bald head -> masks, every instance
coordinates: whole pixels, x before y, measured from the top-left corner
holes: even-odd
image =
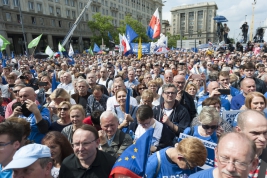
[[[237,119],[237,123],[238,127],[242,130],[244,130],[245,127],[247,127],[253,123],[258,122],[263,124],[267,124],[267,121],[263,113],[255,110],[246,110],[242,112],[238,115]]]
[[[244,78],[241,82],[240,86],[243,87],[245,86],[243,85],[246,85],[248,83],[255,83],[254,79],[250,78]]]
[[[184,89],[185,81],[185,76],[181,75],[176,75],[173,79],[173,83],[177,88],[178,91],[180,91]]]
[[[34,89],[30,87],[26,87],[22,88],[19,92],[19,96],[22,103],[28,99],[34,102],[35,102],[36,98],[36,95]]]
[[[219,88],[219,83],[215,81],[213,81],[209,83],[208,88],[209,93],[210,93],[214,90],[218,88]]]

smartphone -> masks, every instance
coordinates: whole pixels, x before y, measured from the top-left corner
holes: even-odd
[[[9,84],[9,88],[14,88],[15,86],[15,84]]]
[[[185,63],[179,63],[179,65],[185,65]]]
[[[21,110],[22,114],[27,117],[29,117],[30,116],[32,112],[27,109],[26,104],[27,103],[23,103],[21,106],[22,109]]]
[[[38,85],[41,86],[47,86],[48,84],[48,82],[38,82]]]
[[[230,95],[230,89],[218,89],[218,93],[219,91],[221,95]]]

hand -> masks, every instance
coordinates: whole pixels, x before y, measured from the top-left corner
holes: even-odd
[[[130,124],[129,123],[125,118],[121,124],[120,123],[121,128],[126,127]]]
[[[24,102],[26,103],[26,108],[34,114],[35,114],[39,112],[40,112],[36,103],[28,99]]]
[[[182,97],[182,90],[181,90],[179,91],[178,91],[176,96],[176,100],[180,101]]]
[[[209,95],[209,97],[214,97],[212,96],[220,95],[220,92],[216,89],[217,90],[213,90]]]
[[[217,137],[220,137],[224,132],[223,128],[222,128],[220,125],[216,131]]]
[[[131,116],[130,114],[125,114],[125,120],[127,120],[127,122],[133,122],[134,120]]]
[[[105,131],[101,130],[98,131],[100,142],[101,146],[102,145],[106,143],[107,143],[107,137]]]
[[[157,149],[158,148],[152,145],[150,148],[150,150],[152,153],[156,152]]]
[[[169,125],[170,121],[171,122],[166,114],[164,114],[162,119],[162,123],[164,123],[168,125]]]
[[[21,106],[17,106],[13,111],[13,112],[12,116],[15,117],[17,117],[22,114],[21,109],[22,109]]]

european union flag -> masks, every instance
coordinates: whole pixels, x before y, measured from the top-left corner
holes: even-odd
[[[130,106],[130,89],[127,89],[126,103],[125,106],[125,113],[128,114],[129,114]]]
[[[75,63],[75,61],[73,57],[71,56],[69,56],[69,63],[68,61],[69,65],[74,65]]]
[[[56,76],[56,72],[54,71],[52,79],[52,88],[51,86],[52,89],[52,93],[57,87]]]
[[[100,50],[99,46],[95,43],[94,44],[93,52],[99,52]]]
[[[138,37],[137,33],[127,24],[126,27],[126,37],[129,43],[130,43],[137,37]]]
[[[14,57],[14,52],[12,51],[11,56],[12,60]]]
[[[128,176],[134,178],[140,178],[144,176],[147,162],[149,154],[150,154],[150,148],[154,130],[154,128],[151,128],[145,132],[139,139],[125,150],[115,163],[109,176],[109,178],[113,178],[113,175],[118,174]]]
[[[0,59],[2,59],[2,52],[0,50]]]
[[[108,36],[111,41],[113,40],[113,39],[109,31],[108,32]]]
[[[2,67],[6,67],[6,59],[2,59]]]

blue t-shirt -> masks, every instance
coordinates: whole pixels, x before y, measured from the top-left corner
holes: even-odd
[[[189,178],[213,178],[213,170],[216,168],[211,168],[209,169],[208,169],[201,171],[198,172],[189,176]]]
[[[205,137],[201,136],[198,132],[198,126],[194,126],[193,129],[194,127],[194,131],[193,136],[200,139],[215,143],[217,144],[218,140],[216,133],[216,129],[213,133],[213,134],[207,137]],[[188,127],[184,130],[184,132],[182,133],[189,135],[190,133],[190,129],[192,128]]]
[[[166,155],[166,150],[170,148],[170,146],[159,151],[160,155],[161,165],[160,163],[160,168],[158,172],[157,178],[168,177],[178,177],[185,178],[191,174],[191,171],[189,170],[184,170],[178,167],[178,165],[170,162],[167,158]],[[149,157],[148,160],[147,164],[146,171],[147,178],[154,178],[155,175],[157,170],[158,162],[157,156],[155,152],[154,154]]]
[[[231,109],[234,110],[239,110],[242,106],[243,105],[245,104],[245,98],[243,94],[240,94],[232,98],[231,103]]]
[[[12,178],[12,171],[13,173],[12,169],[7,170],[3,171],[2,170],[2,166],[0,163],[0,178]]]

